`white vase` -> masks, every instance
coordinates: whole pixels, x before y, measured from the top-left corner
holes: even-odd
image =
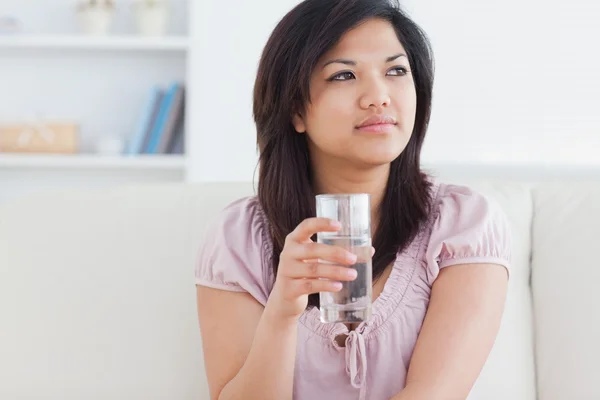
[[[122,137],[114,136],[107,136],[96,140],[95,144],[95,148],[96,154],[101,155],[113,156],[122,154],[124,150],[125,142]]]
[[[111,27],[114,13],[112,9],[104,8],[95,8],[91,7],[78,11],[80,21],[82,29],[85,34],[97,36],[106,35],[109,33]]]
[[[161,36],[166,34],[168,27],[170,15],[169,9],[167,5],[162,3],[151,6],[147,6],[143,4],[138,4],[135,8],[135,16],[138,33],[144,36]]]

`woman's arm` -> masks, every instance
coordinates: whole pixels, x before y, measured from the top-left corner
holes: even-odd
[[[230,292],[199,286],[197,286],[198,310],[206,372],[212,400],[225,400],[242,399],[279,400],[292,399],[293,376],[296,351],[297,326],[295,320],[286,320],[279,318],[272,318],[262,305],[247,293]]]
[[[410,363],[405,389],[391,400],[465,400],[482,369],[494,343],[503,313],[507,287],[507,271],[503,266],[492,264],[465,264],[443,268],[433,285],[428,311]]]
[[[281,254],[275,282],[264,307],[248,293],[217,290],[199,285],[197,289],[198,315],[202,337],[206,370],[212,399],[227,400],[233,399],[282,400],[292,400],[297,338],[297,321],[308,305],[308,296],[313,293],[340,291],[343,281],[356,280],[356,272],[348,266],[356,262],[357,256],[342,247],[312,242],[311,237],[318,232],[337,232],[340,228],[339,223],[325,218],[308,218],[300,223],[287,237]],[[230,265],[229,268],[240,268],[240,265]],[[208,270],[208,264],[200,264]]]

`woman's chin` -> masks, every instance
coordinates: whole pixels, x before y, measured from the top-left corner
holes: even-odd
[[[402,152],[386,152],[388,153],[364,154],[358,156],[356,161],[360,164],[364,166],[371,167],[377,167],[385,165],[388,165],[398,157]]]
[[[388,146],[381,148],[366,148],[362,150],[357,156],[364,164],[375,166],[381,165],[388,164],[395,160],[404,150],[406,146]]]

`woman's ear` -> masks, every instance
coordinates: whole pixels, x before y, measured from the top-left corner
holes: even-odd
[[[295,130],[299,133],[305,133],[306,131],[306,126],[303,118],[299,113],[295,113],[293,117],[292,123],[293,123]]]

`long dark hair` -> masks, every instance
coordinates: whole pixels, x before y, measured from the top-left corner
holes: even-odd
[[[274,29],[263,51],[254,88],[253,114],[257,128],[257,143],[260,154],[259,167],[258,199],[268,221],[273,246],[272,263],[273,275],[277,276],[279,257],[284,245],[285,237],[304,219],[315,216],[315,202],[309,151],[306,136],[295,131],[292,121],[293,114],[303,111],[310,100],[310,76],[319,59],[340,40],[345,33],[367,19],[375,18],[390,21],[407,53],[416,87],[417,101],[415,125],[411,138],[401,155],[392,162],[386,190],[378,212],[381,216],[379,225],[373,235],[373,245],[377,250],[373,260],[373,278],[378,279],[388,265],[395,260],[397,253],[410,243],[429,214],[431,199],[431,184],[420,168],[420,154],[430,117],[434,71],[431,47],[424,33],[402,10],[396,0],[305,0],[288,13]],[[317,294],[309,296],[309,307],[319,305],[319,298]]]

